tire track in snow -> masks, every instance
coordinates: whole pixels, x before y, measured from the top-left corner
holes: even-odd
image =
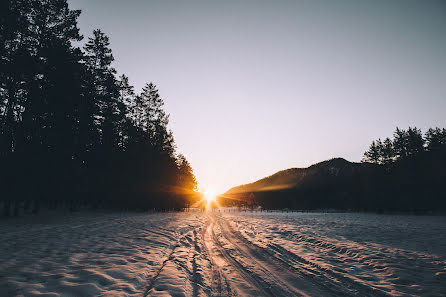
[[[252,274],[255,275],[258,273],[260,278],[270,285],[271,290],[274,296],[310,296],[308,295],[331,296],[338,295],[336,291],[315,281],[307,275],[302,274],[300,270],[296,270],[293,266],[292,268],[287,264],[281,261],[278,261],[263,249],[245,239],[239,232],[234,230],[226,220],[222,217],[218,215],[217,219],[222,231],[222,235],[235,247],[235,251],[247,259],[255,264]]]
[[[197,242],[197,233],[196,229],[193,230],[194,254],[192,258],[192,279],[191,279],[193,290],[192,295],[193,297],[197,297],[198,295],[198,267],[196,258],[198,253],[200,249]]]
[[[254,274],[244,267],[243,264],[233,257],[227,252],[225,247],[220,242],[215,234],[214,229],[216,219],[215,214],[211,213],[209,214],[211,221],[210,231],[212,240],[218,250],[227,263],[235,269],[239,275],[243,277],[245,281],[246,281],[257,289],[261,295],[257,296],[275,296],[270,289],[271,285],[265,282],[265,281],[255,274]]]
[[[287,250],[282,247],[275,244],[269,244],[268,247],[282,256],[279,258],[277,254],[271,255],[290,266],[299,265],[308,275],[317,276],[320,278],[324,278],[329,281],[331,286],[336,286],[338,291],[342,292],[345,296],[349,295],[354,296],[378,296],[382,297],[391,296],[384,292],[374,288],[369,287],[334,271],[321,267],[318,265],[299,256],[292,252]]]
[[[211,274],[212,272],[211,281],[211,296],[233,296],[235,295],[229,284],[229,283],[222,270],[220,266],[217,264],[216,257],[212,251],[211,247],[209,245],[213,242],[212,235],[213,222],[210,222],[210,219],[207,215],[204,225],[203,224],[202,240],[204,248],[211,266]]]
[[[148,285],[146,287],[142,296],[147,297],[150,292],[153,288],[158,278],[165,267],[169,261],[170,261],[174,258],[174,254],[177,249],[177,248],[181,247],[181,240],[191,233],[193,231],[197,232],[195,231],[200,227],[195,227],[191,229],[180,235],[177,239],[174,245],[172,246],[170,251],[168,255],[165,259],[161,264],[154,274],[152,278],[148,281]],[[163,233],[159,233],[160,235]],[[165,236],[168,237],[169,239],[169,236]],[[181,232],[183,231],[182,229]]]
[[[379,296],[384,297],[389,295],[382,291],[365,285],[350,278],[331,270],[324,268],[317,264],[307,260],[277,244],[273,243],[268,243],[266,248],[261,247],[249,242],[240,232],[232,231],[232,234],[241,240],[254,247],[258,250],[280,262],[283,266],[288,267],[292,270],[297,271],[306,278],[319,285],[326,290],[332,291],[332,295],[343,296]],[[226,224],[229,229],[233,230],[224,218],[220,219]]]
[[[272,272],[266,265],[273,265],[268,261],[264,262],[265,259],[251,246],[241,244],[233,239],[238,237],[236,233],[232,229],[228,228],[227,222],[221,217],[217,219],[217,220],[222,231],[222,236],[233,245],[237,253],[253,262],[254,266],[257,271],[252,271],[251,274],[256,275],[258,274],[258,278],[262,280],[263,283],[267,284],[270,291],[274,296],[307,296],[303,292],[293,287],[281,278],[275,276],[276,271]],[[283,270],[281,275],[283,278]]]

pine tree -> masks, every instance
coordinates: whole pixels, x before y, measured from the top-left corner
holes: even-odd
[[[190,164],[187,160],[184,155],[180,154],[179,154],[177,158],[177,163],[179,174],[178,180],[179,182],[180,187],[187,193],[191,193],[196,190],[197,186],[197,182],[193,173],[193,170]]]
[[[125,115],[121,120],[119,127],[120,133],[120,137],[122,142],[121,147],[125,148],[131,143],[136,136],[135,128],[136,95],[135,97],[134,87],[130,85],[128,77],[123,74],[120,77],[118,82],[120,93],[119,100],[119,104],[121,112]]]
[[[149,97],[148,106],[147,110],[152,114],[149,114],[150,122],[150,131],[151,135],[152,143],[155,149],[168,155],[169,156],[173,157],[175,149],[174,146],[174,141],[172,132],[168,129],[169,117],[163,109],[164,101],[162,100],[156,87],[154,84],[150,83],[147,87],[149,91],[150,96]]]
[[[122,74],[119,79],[118,83],[120,92],[120,100],[125,106],[126,114],[130,120],[134,119],[133,113],[136,105],[134,87],[130,85],[128,77],[126,75]]]
[[[406,140],[407,146],[407,154],[411,156],[415,156],[424,151],[424,145],[425,141],[421,132],[421,130],[415,127],[413,128],[409,127],[406,137],[407,137],[407,142]]]
[[[35,1],[27,0],[17,1],[8,0],[1,1],[0,18],[0,64],[0,93],[1,97],[0,102],[1,119],[0,126],[0,155],[7,155],[22,149],[21,144],[25,138],[22,118],[26,105],[31,103],[29,92],[37,71],[36,63],[36,59],[38,51],[38,43],[31,29],[34,18],[31,13]]]
[[[394,133],[394,138],[393,145],[396,159],[400,160],[406,158],[408,155],[408,149],[407,151],[408,145],[408,136],[406,131],[405,130],[401,130],[397,127],[395,132]]]
[[[380,150],[378,144],[374,141],[372,141],[372,143],[369,148],[369,150],[364,153],[363,161],[366,162],[374,163],[375,164],[379,164],[380,162]]]
[[[386,138],[382,144],[382,147],[380,155],[381,155],[381,160],[383,164],[389,164],[393,162],[395,157],[394,153],[393,144],[392,140],[390,138]]]
[[[425,133],[426,145],[426,149],[429,151],[436,151],[445,146],[446,144],[446,129],[441,129],[437,127],[435,128],[429,128],[427,132]]]
[[[2,1],[2,7],[0,15],[0,39],[1,43],[0,50],[1,63],[0,78],[2,88],[0,108],[2,112],[2,122],[0,126],[0,136],[3,149],[0,150],[5,152],[38,150],[43,151],[54,150],[57,145],[61,150],[72,151],[73,117],[72,113],[73,107],[71,103],[78,95],[78,85],[76,81],[78,70],[79,51],[72,47],[71,42],[81,39],[76,21],[81,11],[70,10],[66,0],[41,1],[33,0],[20,0],[18,1]]]
[[[384,156],[384,148],[383,143],[379,137],[377,141],[376,139],[376,148],[378,152],[379,157],[378,158],[378,164],[383,164]]]
[[[93,91],[90,93],[95,104],[95,126],[101,136],[101,143],[103,148],[108,149],[114,149],[118,148],[121,142],[119,135],[119,125],[125,112],[123,106],[119,100],[119,86],[115,76],[116,70],[110,65],[114,59],[110,47],[109,39],[101,30],[93,30],[93,36],[86,44],[84,48],[86,53],[85,61],[93,82]]]
[[[163,109],[164,103],[155,85],[151,83],[145,85],[141,93],[136,100],[137,120],[138,126],[144,131],[146,136],[154,149],[159,152],[162,152],[172,157],[174,153],[174,142],[172,133],[168,128],[169,117]]]
[[[177,160],[172,132],[168,128],[168,116],[163,108],[163,102],[155,85],[151,84],[146,85],[141,95],[137,96],[125,75],[116,80],[116,70],[112,67],[113,57],[108,37],[99,30],[95,30],[84,47],[84,51],[73,46],[73,41],[81,40],[77,23],[80,11],[70,10],[66,0],[6,0],[0,2],[0,165],[0,196],[17,198],[42,197],[46,200],[69,199],[94,193],[94,199],[106,200],[110,196],[123,205],[164,208],[168,205],[163,199],[176,200],[166,195],[152,195],[166,187],[177,187],[182,181],[191,189],[197,185],[192,170],[184,156]],[[138,201],[129,202],[128,195],[133,192]],[[167,207],[180,208],[181,199]]]

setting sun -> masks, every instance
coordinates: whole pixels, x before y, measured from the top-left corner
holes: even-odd
[[[214,191],[210,189],[206,189],[203,194],[204,194],[204,197],[208,203],[209,203],[216,200],[216,196],[215,191]]]

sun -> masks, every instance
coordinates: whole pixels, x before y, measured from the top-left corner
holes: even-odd
[[[210,203],[216,200],[216,195],[215,191],[214,191],[211,189],[206,189],[203,194],[204,194],[204,197],[208,203]]]

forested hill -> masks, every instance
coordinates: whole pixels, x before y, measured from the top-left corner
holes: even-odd
[[[284,208],[304,210],[311,210],[330,209],[356,211],[404,211],[425,213],[446,211],[446,194],[444,188],[446,161],[446,130],[437,128],[428,130],[424,138],[419,129],[401,130],[397,128],[394,141],[388,138],[383,142],[381,140],[373,141],[368,151],[364,155],[363,163],[353,163],[341,158],[337,158],[315,164],[307,168],[294,168],[281,171],[252,183],[232,188],[219,197],[220,203],[224,205],[246,206],[253,207],[260,206],[267,209],[279,209]]]
[[[324,176],[351,177],[355,173],[365,170],[371,170],[374,166],[368,163],[356,163],[350,162],[342,158],[335,158],[330,160],[321,162],[313,165],[307,168],[292,168],[280,171],[272,175],[251,183],[234,187],[227,191],[225,194],[233,194],[247,192],[251,192],[270,191],[296,188],[300,186],[304,185]]]

